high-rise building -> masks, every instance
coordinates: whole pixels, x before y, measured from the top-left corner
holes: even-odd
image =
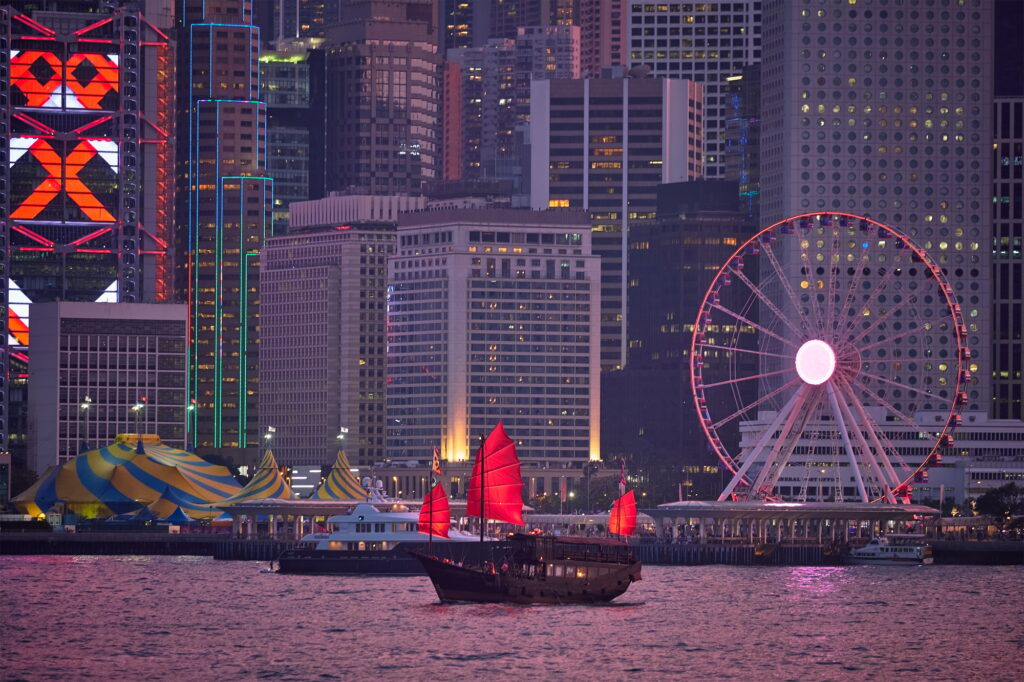
[[[189,408],[189,439],[201,454],[217,454],[240,463],[258,457],[260,441],[257,401],[259,353],[259,254],[266,238],[272,234],[273,180],[266,175],[267,106],[259,100],[259,28],[253,25],[250,0],[186,0],[180,8],[180,69],[178,105],[180,111],[178,160],[181,166],[179,196],[179,221],[182,226],[180,252],[188,257],[182,263],[180,285],[190,308]]]
[[[339,428],[347,428],[343,446],[353,466],[370,466],[385,459],[385,380],[387,261],[395,246],[395,223],[355,222],[294,229],[293,233],[269,239],[261,257],[261,284],[260,415],[264,428],[274,426],[273,450],[279,463],[304,470],[331,464],[337,451]]]
[[[535,27],[559,25],[573,25],[577,21],[579,0],[494,0],[491,4],[489,38],[514,38],[521,27]]]
[[[626,363],[626,279],[627,235],[630,224],[654,218],[658,184],[696,179],[701,176],[701,152],[702,90],[696,82],[668,79],[605,78],[532,82],[530,125],[530,204],[533,209],[568,208],[588,210],[592,222],[594,253],[601,256],[601,368],[619,369]]]
[[[579,17],[577,23],[581,29],[581,61],[582,77],[598,77],[605,68],[625,64],[623,47],[624,43],[625,22],[623,14],[623,0],[579,0]]]
[[[459,209],[405,214],[399,218],[397,251],[389,262],[387,355],[387,448],[391,460],[425,461],[437,445],[447,461],[468,462],[479,438],[501,420],[516,442],[521,460],[578,470],[589,460],[599,458],[599,366],[597,352],[600,266],[590,247],[590,232],[586,214],[580,211],[471,210]]]
[[[184,304],[149,304],[54,302],[33,305],[33,313],[37,334],[29,364],[31,391],[29,395],[29,467],[40,475],[49,466],[61,465],[78,455],[86,443],[95,448],[113,442],[119,433],[158,433],[164,442],[179,448],[185,447],[186,383],[186,330],[187,308]]]
[[[446,126],[451,120],[458,137],[446,128],[444,135],[456,148],[444,151],[460,159],[458,175],[446,175],[445,179],[510,181],[516,194],[521,191],[523,178],[523,128],[529,119],[530,88],[533,80],[578,78],[580,51],[579,28],[571,25],[519,28],[514,39],[491,39],[482,47],[449,50],[444,74],[458,83],[446,82],[444,108]]]
[[[1020,54],[1018,38],[1024,31],[1024,3],[998,0],[995,5],[994,75],[995,101],[994,107],[992,237],[993,277],[992,288],[994,301],[992,367],[993,392],[991,413],[994,418],[1024,420],[1024,62]]]
[[[326,41],[328,94],[327,189],[362,194],[418,194],[437,178],[440,161],[438,148],[440,115],[439,68],[437,17],[433,0],[354,0],[344,6],[342,23],[329,28]]]
[[[761,137],[761,223],[768,224],[799,213],[834,210],[863,214],[906,233],[934,259],[952,285],[967,326],[971,381],[967,389],[970,410],[988,410],[991,397],[991,198],[992,4],[978,1],[940,0],[878,1],[870,7],[770,0],[764,3],[765,44],[762,65],[762,126],[769,133]],[[915,336],[919,357],[928,357],[928,348],[941,345],[938,329]],[[824,259],[824,242],[812,242],[808,257]],[[909,353],[910,340],[902,339],[900,348]],[[868,281],[880,281],[877,269]]]
[[[262,37],[264,41],[277,43],[300,39],[323,38],[327,27],[339,22],[342,0],[257,0],[253,4],[253,16],[252,23],[260,27]]]
[[[0,315],[5,327],[0,333],[0,450],[12,449],[19,465],[25,454],[25,377],[30,328],[29,307],[35,301],[153,301],[170,299],[172,291],[169,245],[173,240],[173,110],[174,62],[170,7],[155,0],[115,3],[98,0],[41,1],[0,7],[0,154],[0,276],[4,292]]]
[[[288,208],[291,202],[322,198],[325,194],[326,131],[325,62],[323,50],[314,49],[308,41],[277,42],[277,49],[264,51],[260,57],[260,82],[261,98],[267,105],[267,172],[274,181],[274,226],[277,235],[288,231]]]
[[[744,68],[741,75],[727,77],[724,98],[727,112],[724,121],[724,143],[725,179],[737,183],[741,211],[750,218],[759,219],[760,169],[760,137],[761,133],[760,116],[760,64]]]
[[[704,177],[711,179],[725,178],[725,120],[729,113],[726,91],[727,77],[741,74],[744,67],[757,63],[761,60],[761,0],[712,0],[699,3],[628,3],[629,44],[627,63],[633,66],[645,65],[655,77],[690,79],[702,84],[705,92],[704,127]]]
[[[438,23],[441,35],[439,46],[443,56],[449,49],[458,48],[479,47],[489,38],[492,2],[474,2],[470,0],[437,0],[439,16]]]
[[[629,329],[628,362],[623,370],[602,374],[602,446],[605,454],[630,460],[630,470],[650,474],[656,498],[675,497],[680,486],[685,497],[715,497],[722,488],[717,458],[709,446],[691,397],[689,346],[697,311],[716,271],[755,229],[736,203],[737,183],[700,180],[659,186],[656,220],[638,222],[631,227],[629,241]],[[756,355],[703,357],[703,376],[709,381],[729,378],[726,363],[739,363],[756,373]],[[741,309],[749,292],[738,287],[725,290],[723,304]],[[749,383],[735,387],[747,403],[755,401],[756,386]],[[734,427],[730,433],[720,432],[720,437],[738,445],[740,432]],[[736,408],[728,403],[721,412],[728,413]]]

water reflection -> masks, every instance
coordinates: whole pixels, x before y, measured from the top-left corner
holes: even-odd
[[[849,569],[844,567],[819,566],[821,567],[794,567],[787,569],[787,579],[785,585],[800,598],[809,595],[822,595],[832,593],[843,583],[847,582],[849,578]]]

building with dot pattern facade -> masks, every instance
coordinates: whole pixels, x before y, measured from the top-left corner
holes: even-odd
[[[866,215],[908,234],[942,269],[962,306],[972,357],[970,362],[969,409],[988,411],[991,393],[990,338],[991,141],[992,61],[992,9],[983,0],[920,0],[853,2],[846,0],[766,0],[763,7],[761,211],[763,225],[806,212],[846,211]],[[929,348],[945,344],[939,334],[921,334],[914,345],[903,340],[893,352],[909,362],[925,361]],[[881,263],[867,277],[879,281]],[[810,239],[812,253],[819,242]]]

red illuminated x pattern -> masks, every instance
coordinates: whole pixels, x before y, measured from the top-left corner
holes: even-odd
[[[104,109],[102,101],[108,93],[119,91],[119,71],[116,56],[93,53],[77,53],[69,57],[66,64],[62,63],[61,58],[52,52],[29,50],[24,52],[12,51],[10,74],[10,82],[26,99],[24,106],[46,108],[59,108]],[[58,92],[63,83],[65,87],[63,102]]]
[[[116,144],[108,140],[82,140],[76,145],[62,162],[61,157],[45,139],[35,138],[26,149],[40,164],[48,175],[35,189],[11,214],[12,219],[31,220],[37,217],[58,195],[62,188],[70,199],[76,203],[91,221],[114,222],[114,217],[78,176],[85,165],[98,154],[107,152],[109,147],[116,155]],[[15,138],[26,141],[32,138]]]

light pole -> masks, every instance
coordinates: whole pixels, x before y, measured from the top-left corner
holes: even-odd
[[[573,506],[572,501],[574,500],[575,496],[575,491],[569,491],[568,495],[570,499],[570,512],[571,514],[573,510],[572,508]]]
[[[89,447],[89,422],[88,418],[89,410],[92,404],[92,400],[90,396],[86,394],[80,404],[80,409],[83,416],[85,436],[80,447],[82,451],[88,451]]]
[[[265,444],[265,448],[264,453],[270,450],[270,442],[272,438],[274,433],[276,433],[276,428],[272,426],[267,426],[267,430],[264,436]]]
[[[186,406],[185,443],[186,450],[188,449],[189,443],[189,438],[190,432],[193,437],[193,442],[192,451],[194,452],[195,448],[194,435],[194,428],[189,429],[192,427],[193,414],[196,409],[196,399],[191,399],[189,404]]]
[[[145,406],[140,400],[133,405],[131,409],[135,416],[134,420],[135,422],[135,430],[137,439],[141,441],[141,433],[139,430],[140,413],[141,413]]]

